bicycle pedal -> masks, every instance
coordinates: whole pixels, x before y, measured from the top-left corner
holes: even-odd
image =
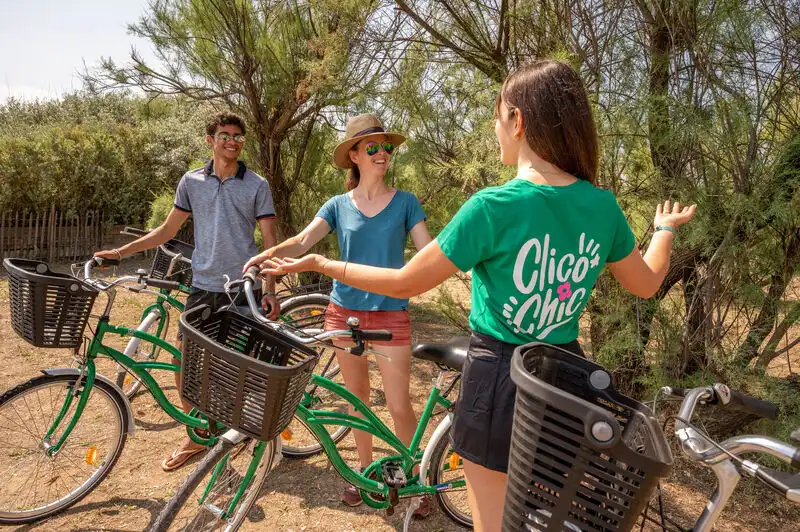
[[[384,462],[382,465],[382,474],[384,483],[390,487],[397,488],[406,486],[408,481],[404,470],[398,464],[391,462]]]

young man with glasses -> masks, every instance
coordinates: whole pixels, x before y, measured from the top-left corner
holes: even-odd
[[[265,179],[246,167],[239,159],[245,140],[246,127],[243,119],[231,112],[221,112],[211,117],[206,127],[206,140],[213,153],[213,158],[203,167],[187,172],[178,184],[174,206],[164,223],[146,235],[119,248],[95,253],[98,257],[116,259],[156,247],[175,237],[183,223],[192,215],[194,227],[195,248],[192,258],[192,292],[187,300],[185,310],[206,303],[215,309],[228,305],[231,301],[224,292],[224,276],[228,275],[231,279],[240,279],[243,265],[258,252],[254,236],[256,224],[260,227],[265,250],[277,245],[274,222],[275,214],[270,187]],[[182,445],[173,451],[161,464],[166,472],[179,468],[193,456],[205,449],[186,438]],[[277,318],[280,309],[275,293],[275,278],[269,278],[266,282],[262,303],[270,318]],[[236,295],[236,304],[244,304],[244,295]],[[176,381],[180,389],[180,375],[176,373]],[[183,403],[184,410],[189,412],[189,406]]]

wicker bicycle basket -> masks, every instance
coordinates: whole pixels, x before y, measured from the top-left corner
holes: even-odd
[[[647,407],[613,390],[610,374],[599,365],[561,349],[549,345],[534,343],[516,348],[511,365],[511,376],[517,387],[503,524],[503,531],[531,530],[535,531],[552,530],[609,532],[631,530],[657,485],[658,479],[668,474],[672,463],[672,455],[658,423]]]
[[[2,262],[9,276],[10,309],[12,326],[15,331],[28,342],[36,347],[55,348],[72,348],[80,346],[83,340],[83,334],[92,307],[99,290],[72,276],[51,271],[46,263],[34,260],[8,258]]]
[[[230,310],[211,311],[210,307],[203,305],[182,314],[180,320],[180,329],[183,335],[182,376],[181,394],[185,400],[209,418],[262,441],[270,440],[279,434],[290,422],[307,386],[318,357],[317,352],[254,320]]]
[[[175,239],[171,239],[164,244],[157,247],[151,267],[150,277],[156,279],[161,279],[175,281],[186,286],[191,286],[192,278],[192,265],[191,260],[194,249],[190,244]],[[170,266],[172,261],[179,253],[183,257],[177,261],[170,272]]]

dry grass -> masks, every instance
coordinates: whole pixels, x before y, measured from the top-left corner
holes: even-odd
[[[150,396],[143,394],[135,398],[132,403],[136,419],[136,433],[128,442],[121,458],[113,471],[95,491],[69,511],[46,521],[16,530],[146,530],[192,466],[165,474],[160,467],[161,461],[183,437],[183,429],[163,414]],[[391,517],[363,506],[355,509],[345,507],[338,501],[344,483],[322,455],[305,461],[283,460],[267,481],[256,506],[242,530],[338,531],[343,530],[401,530],[405,503]],[[7,284],[0,281],[0,360],[0,390],[4,390],[37,375],[40,368],[73,366],[71,352],[33,348],[15,335],[10,326]],[[761,489],[750,486],[741,491],[725,512],[717,530],[760,530],[783,531],[797,530],[798,514]],[[683,465],[667,483],[665,499],[671,516],[697,516],[714,484],[707,472]],[[430,302],[435,293],[430,293],[412,301],[413,341],[445,341],[456,331],[431,310]],[[412,378],[412,397],[416,410],[420,411],[436,373],[431,364],[415,360]],[[119,292],[112,322],[134,324],[147,301],[145,297]],[[413,529],[430,531],[459,530],[438,510],[430,519],[413,524]],[[389,418],[382,400],[380,374],[373,370],[373,395],[376,411],[385,419]],[[160,382],[173,402],[178,398],[172,375],[161,375]],[[349,436],[341,445],[342,454],[353,464],[356,458],[353,438]],[[113,375],[111,365],[101,363],[98,370]],[[169,335],[174,339],[174,325]]]

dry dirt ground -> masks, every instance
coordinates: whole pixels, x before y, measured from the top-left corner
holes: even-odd
[[[21,530],[146,530],[196,461],[177,471],[166,473],[160,469],[160,462],[184,436],[183,428],[163,414],[149,394],[140,394],[132,402],[136,419],[136,433],[128,442],[114,470],[94,492],[67,512],[40,523],[14,528]],[[353,509],[338,502],[344,483],[322,455],[303,461],[283,460],[267,480],[255,507],[242,530],[330,531],[361,530],[401,530],[405,503],[391,517],[363,506]],[[35,376],[41,368],[72,366],[72,357],[69,351],[33,348],[15,335],[10,324],[7,282],[0,278],[0,392]],[[725,511],[717,530],[800,531],[800,511],[744,480],[744,486]],[[664,498],[668,514],[686,525],[699,514],[713,488],[713,476],[698,468],[688,468],[683,464],[666,483]],[[431,308],[430,295],[412,300],[412,319],[415,342],[445,340],[458,332]],[[113,323],[134,324],[147,302],[147,297],[119,291],[112,319]],[[413,364],[412,392],[415,409],[421,410],[436,371],[432,364],[416,360]],[[412,530],[439,531],[459,530],[440,510],[428,519],[414,524]],[[376,369],[372,374],[373,400],[376,410],[385,420],[389,417],[382,400],[380,376]],[[354,464],[356,456],[352,435],[341,443],[342,454]],[[160,381],[173,401],[178,398],[172,375],[162,375]],[[99,363],[99,371],[112,375],[111,365]],[[128,263],[122,274],[142,264]],[[174,339],[174,325],[169,335]]]

